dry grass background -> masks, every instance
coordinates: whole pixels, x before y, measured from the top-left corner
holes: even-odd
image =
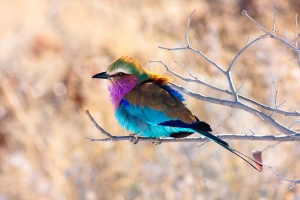
[[[201,50],[219,64],[225,67],[239,50],[245,45],[248,36],[252,39],[262,33],[245,17],[241,15],[241,9],[247,9],[249,14],[270,30],[273,16],[272,5],[278,10],[277,34],[291,42],[295,39],[295,15],[300,9],[298,0],[260,1],[251,0],[243,1],[203,1],[195,0],[189,1],[89,0],[58,1],[44,0],[0,0],[0,178],[0,199],[140,199],[300,199],[300,185],[293,189],[283,185],[272,187],[280,182],[269,170],[259,173],[237,158],[213,143],[196,148],[198,144],[165,144],[157,146],[151,144],[141,143],[134,145],[128,142],[106,143],[95,143],[88,141],[85,137],[102,137],[85,115],[86,108],[106,130],[117,135],[129,134],[120,128],[113,115],[113,111],[104,82],[90,79],[92,75],[105,70],[110,62],[124,54],[137,58],[149,69],[158,73],[168,74],[160,65],[147,63],[151,60],[163,60],[174,70],[187,76],[186,72],[172,61],[176,60],[188,65],[193,72],[211,83],[227,89],[226,81],[216,70],[201,58],[190,52],[168,52],[157,48],[158,45],[173,47],[184,44],[184,38],[187,16],[195,9],[191,24],[190,37],[193,46]],[[276,41],[267,39],[255,45],[242,55],[235,66],[233,77],[237,88],[245,83],[239,92],[268,105],[274,105],[274,92],[272,81],[276,74],[280,102],[286,99],[287,103],[282,108],[293,111],[299,108],[299,84],[300,70],[298,65],[287,58],[295,55]],[[197,115],[216,127],[224,121],[215,133],[232,133],[245,134],[250,132],[242,126],[252,129],[257,134],[269,134],[277,132],[257,118],[245,112],[194,100],[187,97],[187,102]],[[265,152],[264,161],[286,177],[300,176],[300,153],[299,144],[287,142]],[[250,156],[252,149],[262,149],[272,142],[229,141],[232,146]],[[219,97],[223,94],[209,92],[206,88],[174,79],[176,83],[185,85],[191,90]],[[282,124],[287,125],[297,118],[276,117]]]

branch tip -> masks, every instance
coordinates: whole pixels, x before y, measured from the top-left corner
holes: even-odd
[[[94,141],[94,139],[89,137],[85,137],[85,139],[92,141]]]
[[[194,14],[196,10],[193,10],[191,14],[190,13],[189,18]]]

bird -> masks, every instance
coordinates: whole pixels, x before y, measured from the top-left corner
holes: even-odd
[[[175,138],[184,138],[196,132],[221,146],[227,150],[233,153],[245,161],[258,171],[260,171],[262,164],[257,161],[252,159],[244,154],[230,147],[228,143],[211,133],[212,129],[208,123],[201,121],[189,110],[184,102],[184,97],[180,92],[171,87],[171,78],[167,76],[152,73],[142,66],[137,59],[126,56],[122,56],[114,61],[108,66],[106,71],[94,75],[92,78],[108,79],[108,89],[115,113],[115,116],[119,124],[128,131],[133,132],[137,137],[156,138],[170,137]],[[255,164],[251,163],[250,161],[254,162]],[[255,165],[260,167],[255,167]]]

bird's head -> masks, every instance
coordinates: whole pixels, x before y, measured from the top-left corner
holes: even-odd
[[[124,95],[125,95],[130,91],[136,86],[141,83],[148,80],[156,82],[157,84],[161,84],[169,81],[171,79],[166,76],[162,76],[155,74],[149,72],[149,71],[142,67],[140,63],[135,59],[125,56],[123,56],[110,64],[105,72],[99,73],[93,76],[92,78],[107,79],[109,84],[108,88],[110,92],[110,98],[116,110],[119,104]]]
[[[112,84],[123,82],[131,82],[131,83],[135,82],[136,85],[150,78],[151,74],[151,73],[141,66],[141,65],[136,59],[128,57],[129,56],[122,56],[122,57],[116,60],[110,64],[105,72],[99,73],[93,76],[92,78],[108,79],[110,80]]]

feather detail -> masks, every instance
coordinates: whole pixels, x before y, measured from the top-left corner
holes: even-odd
[[[171,78],[167,76],[163,76],[155,74],[150,74],[149,76],[149,80],[150,82],[154,82],[158,85],[162,85],[166,83],[171,81],[172,80]]]

